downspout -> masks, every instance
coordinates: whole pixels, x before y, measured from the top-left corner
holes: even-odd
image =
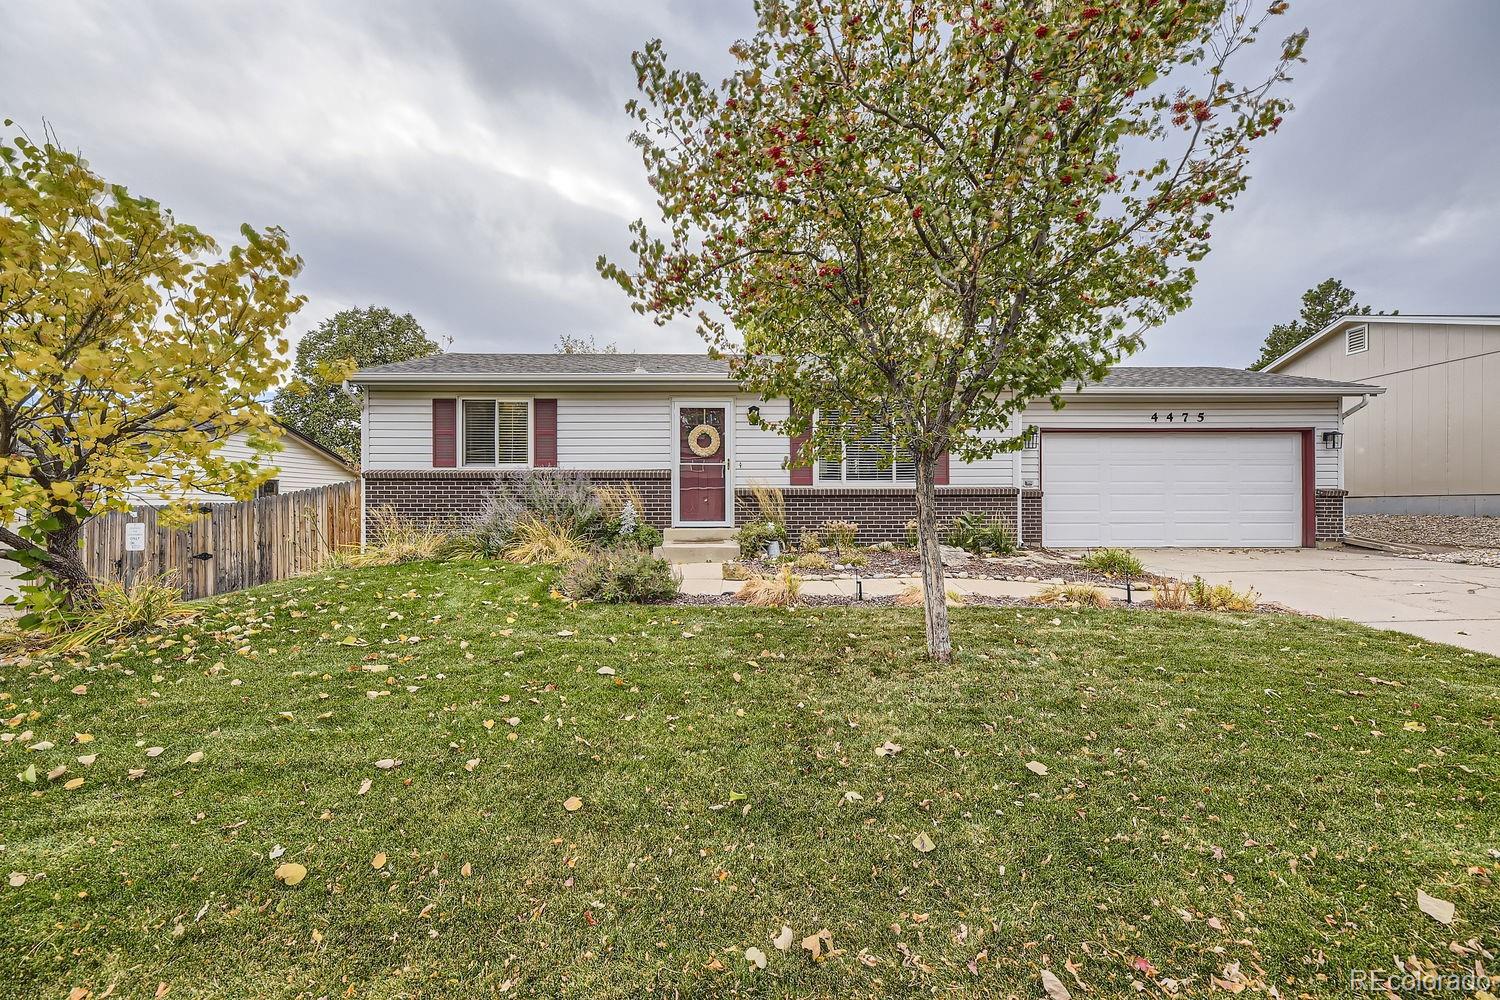
[[[1345,419],[1367,406],[1372,398],[1372,394],[1363,394],[1359,402],[1349,409],[1341,413],[1341,420]]]

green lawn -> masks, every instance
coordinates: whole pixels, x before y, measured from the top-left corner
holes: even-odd
[[[1159,995],[1158,985],[1203,995],[1228,966],[1289,996],[1345,994],[1348,972],[1411,955],[1451,971],[1472,965],[1449,942],[1500,946],[1500,903],[1490,851],[1500,848],[1500,662],[1405,636],[1295,617],[992,609],[956,611],[957,663],[940,668],[922,660],[921,611],[570,607],[549,596],[546,574],[497,564],[456,562],[299,579],[218,600],[189,628],[81,659],[0,666],[5,717],[2,863],[13,884],[0,886],[0,957],[10,996],[64,998],[73,987],[125,996],[292,996],[369,997],[529,995],[1040,996],[1043,966],[1081,997]],[[827,928],[834,953],[823,962],[771,945],[783,923],[800,939]],[[1417,889],[1456,903],[1458,918],[1446,927],[1416,909]],[[273,878],[286,861],[309,870],[295,888]],[[751,945],[770,956],[764,971],[745,963]],[[34,762],[36,785],[15,778]]]

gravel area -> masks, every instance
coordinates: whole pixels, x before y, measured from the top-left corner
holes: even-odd
[[[1009,556],[973,557],[945,566],[945,577],[951,579],[991,579],[1030,582],[1062,581],[1118,585],[1121,581],[1081,567],[1073,555],[1049,550],[1024,550]],[[816,572],[794,567],[795,573],[807,580],[850,578],[855,575],[867,577],[921,576],[918,554],[912,549],[897,549],[892,551],[860,550],[868,563],[857,568],[836,565],[832,571]],[[779,571],[782,564],[763,559],[741,561],[751,571],[769,575]],[[1134,580],[1143,586],[1166,579],[1149,574]],[[831,558],[831,553],[826,550],[819,554]]]
[[[1354,515],[1347,518],[1347,528],[1350,534],[1400,544],[1430,547],[1429,551],[1412,556],[1432,561],[1500,567],[1500,517],[1445,515]]]

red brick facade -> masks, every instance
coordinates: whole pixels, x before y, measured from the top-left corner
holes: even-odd
[[[1344,519],[1345,501],[1348,491],[1339,489],[1317,489],[1314,494],[1315,508],[1315,537],[1318,542],[1333,542],[1342,540],[1345,526]]]
[[[436,469],[432,470],[369,470],[363,474],[366,511],[389,508],[401,519],[450,527],[462,525],[482,512],[489,498],[524,476],[528,472],[461,469]],[[638,512],[644,521],[660,528],[670,525],[671,485],[669,470],[583,470],[577,473],[598,484],[633,484],[642,497],[646,510]]]
[[[886,541],[903,542],[906,537],[906,526],[916,515],[913,489],[896,487],[793,487],[781,488],[786,504],[788,531],[794,543],[802,531],[815,530],[828,520],[847,520],[859,524],[859,543],[870,544]],[[961,513],[976,512],[1001,521],[1014,535],[1019,491],[1011,487],[956,487],[938,486],[937,490],[938,518],[941,526],[950,525]],[[758,508],[751,489],[737,489],[735,503],[737,524],[759,519]]]

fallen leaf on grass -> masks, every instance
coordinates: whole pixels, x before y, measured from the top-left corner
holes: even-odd
[[[75,741],[80,744],[92,742],[95,739],[91,733],[75,733]]]
[[[461,876],[467,878],[472,876],[472,867],[470,863],[466,862],[461,866],[460,872]]]
[[[785,952],[789,950],[795,939],[793,929],[789,926],[783,925],[779,933],[773,937],[772,941],[773,945],[777,950]]]
[[[204,758],[204,752],[200,750],[191,753],[186,757],[184,762],[188,764],[195,764],[200,763]]]
[[[746,961],[758,969],[764,969],[767,965],[767,956],[762,950],[756,947],[750,947],[745,950],[744,955]]]
[[[815,962],[820,962],[826,960],[826,955],[832,951],[832,939],[831,932],[826,928],[804,938],[801,942],[801,947],[809,953],[811,959]]]
[[[913,848],[922,853],[928,853],[935,849],[935,842],[924,832],[918,834],[911,843]]]
[[[295,862],[289,862],[281,865],[274,872],[275,879],[288,886],[296,886],[305,878],[308,872],[307,867]]]
[[[1041,776],[1047,775],[1050,772],[1047,766],[1037,761],[1032,760],[1026,763],[1025,768],[1035,774]]]
[[[1451,902],[1443,899],[1431,896],[1419,889],[1417,893],[1417,903],[1420,910],[1437,921],[1445,925],[1451,924],[1455,917],[1456,911],[1455,905]]]
[[[87,754],[76,758],[81,765],[88,766],[92,765],[97,759],[97,754]]]
[[[364,796],[371,788],[373,783],[371,779],[366,778],[362,780],[360,785],[357,791],[357,795]]]
[[[1059,978],[1049,970],[1044,968],[1040,973],[1041,981],[1047,996],[1053,1000],[1070,1000],[1071,994]]]
[[[566,799],[563,804],[564,809],[569,812],[575,812],[581,809],[583,805],[583,800],[575,795]]]
[[[875,748],[874,753],[878,756],[890,756],[900,752],[904,749],[902,746],[893,742],[888,741],[883,744]]]
[[[481,762],[481,758],[473,758],[466,761],[463,768],[468,772],[472,773],[477,768]]]
[[[614,676],[616,673],[615,669],[609,666],[602,666],[595,672],[601,676]]]
[[[399,760],[390,758],[386,758],[374,762],[374,766],[379,769],[386,770],[390,770],[398,767],[403,763]]]
[[[155,758],[161,755],[164,751],[164,747],[151,747],[146,749],[145,754],[150,758]]]
[[[64,788],[67,790],[75,790],[80,787],[85,783],[85,779],[82,777],[75,777],[64,784]]]
[[[378,870],[384,867],[387,862],[387,855],[383,852],[378,852],[372,859],[372,867]]]
[[[18,872],[12,872],[9,876],[8,881],[9,887],[18,888],[24,885],[27,881],[27,877],[24,873]]]

